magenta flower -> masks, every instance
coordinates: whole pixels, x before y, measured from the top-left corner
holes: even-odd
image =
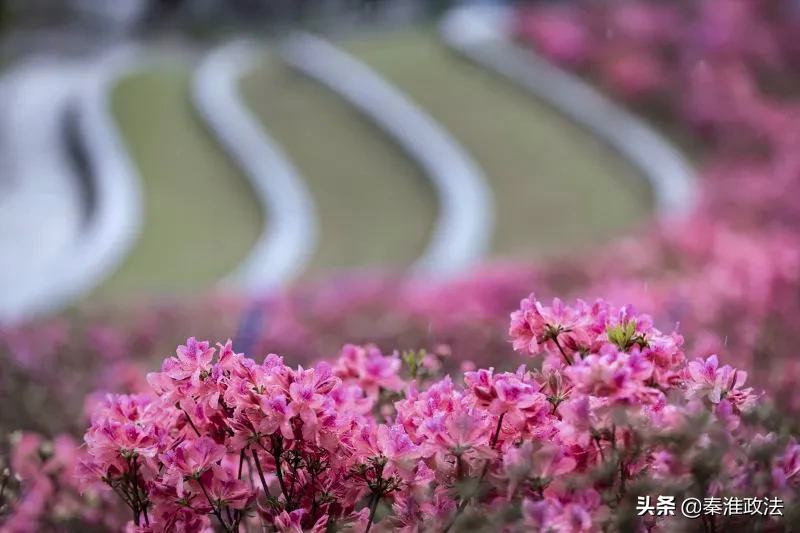
[[[752,388],[744,388],[748,373],[731,368],[728,364],[719,368],[717,355],[712,355],[704,360],[700,358],[688,363],[686,370],[688,380],[686,385],[689,393],[696,397],[707,398],[712,404],[718,404],[723,401],[727,401],[739,410],[750,408],[758,399]]]
[[[515,494],[520,481],[531,478],[540,481],[544,486],[554,478],[569,473],[575,469],[577,462],[562,446],[549,442],[536,445],[531,441],[527,441],[520,446],[508,449],[502,457],[503,469],[503,476],[509,483],[507,490],[507,498],[511,499]]]
[[[800,451],[800,447],[794,437],[792,437],[786,447],[782,455],[778,456],[772,471],[772,479],[776,487],[782,489],[786,487],[795,486],[800,480]]]
[[[561,344],[571,346],[573,350],[578,347],[589,343],[592,320],[588,306],[580,300],[574,309],[564,305],[560,299],[555,298],[551,307],[545,307],[531,294],[528,298],[521,301],[519,310],[511,314],[511,324],[509,333],[512,338],[514,349],[524,354],[531,355],[537,355],[543,350],[542,345],[545,343],[564,340]]]
[[[168,451],[162,456],[162,460],[167,467],[178,472],[186,478],[198,479],[203,473],[222,460],[226,452],[225,446],[218,444],[208,437],[199,437],[199,438],[181,443],[173,450]]]
[[[647,477],[692,483],[691,462],[667,443],[689,425],[697,425],[698,440],[687,444],[691,456],[713,445],[720,432],[727,443],[743,442],[750,435],[743,430],[742,412],[759,398],[745,385],[746,375],[712,357],[687,362],[679,334],[663,334],[631,306],[616,307],[604,301],[567,307],[557,298],[549,308],[530,297],[512,317],[512,334],[518,349],[543,356],[541,370],[497,373],[491,368],[466,369],[461,379],[431,379],[427,373],[404,385],[398,376],[399,359],[372,349],[345,347],[334,368],[325,363],[292,369],[274,354],[261,364],[233,351],[230,342],[220,346],[216,364],[208,344],[191,340],[150,379],[155,396],[111,396],[94,402],[92,424],[86,434],[86,456],[81,464],[65,440],[59,461],[46,464],[44,472],[57,473],[60,461],[74,465],[90,490],[97,482],[113,486],[134,513],[134,531],[204,531],[213,523],[233,532],[263,520],[279,531],[325,531],[331,521],[344,528],[380,532],[448,529],[466,508],[474,515],[494,516],[506,504],[522,506],[522,518],[513,518],[508,529],[577,532],[602,531],[610,508],[624,495],[618,491]],[[715,494],[748,486],[752,464],[727,450],[721,461],[727,476],[712,480],[708,490]],[[794,486],[800,466],[795,442],[765,468],[775,489]],[[38,440],[20,439],[20,454],[38,457]],[[40,510],[53,485],[42,484],[36,495]],[[474,480],[483,489],[465,497]],[[604,468],[603,479],[594,476],[600,466]]]
[[[424,432],[429,435],[430,445],[441,453],[453,455],[466,455],[482,458],[494,458],[494,453],[489,444],[490,442],[493,420],[485,414],[481,414],[478,410],[470,408],[459,410],[447,415],[431,419],[424,424]]]
[[[202,474],[197,483],[202,484],[211,499],[211,503],[218,508],[229,507],[233,509],[244,509],[254,496],[254,491],[250,488],[246,482],[238,480],[230,470],[214,465]]]
[[[591,354],[576,364],[567,368],[564,372],[574,384],[577,391],[597,397],[603,397],[625,402],[639,400],[645,403],[650,403],[658,401],[662,395],[659,391],[648,386],[646,382],[651,378],[653,371],[652,365],[638,352],[627,354],[619,351],[613,346],[609,345],[604,349],[602,354]]]
[[[564,504],[557,500],[549,498],[541,501],[534,501],[526,498],[522,505],[522,513],[527,526],[537,531],[549,531],[561,533],[588,533],[602,530],[593,524],[592,516],[588,510],[574,503]]]
[[[398,375],[402,364],[398,354],[384,355],[375,347],[361,347],[353,345],[345,345],[340,352],[335,371],[336,375],[343,379],[352,381],[360,386],[367,395],[377,395],[380,388],[392,391],[400,391],[405,384]]]

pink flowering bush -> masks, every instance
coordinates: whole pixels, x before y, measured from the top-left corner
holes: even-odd
[[[731,516],[697,522],[706,532],[789,528],[797,467],[796,425],[763,406],[794,414],[800,412],[800,366],[794,353],[800,339],[800,208],[800,134],[798,117],[799,17],[791,18],[778,0],[701,0],[674,3],[631,1],[527,9],[519,15],[519,33],[547,57],[578,72],[665,129],[696,154],[703,191],[697,211],[688,221],[650,225],[631,238],[545,263],[497,265],[445,284],[362,276],[303,286],[255,302],[222,298],[106,312],[91,311],[0,332],[0,476],[0,531],[120,531],[135,514],[141,528],[259,529],[262,520],[280,532],[329,528],[372,529],[492,530],[625,531],[690,527],[634,512],[639,495],[784,498],[787,514],[756,525],[733,523]],[[603,304],[568,306],[517,299],[533,286],[539,295],[599,295],[654,311],[651,319]],[[236,339],[213,355],[203,343],[189,343],[157,375],[145,376],[188,332],[201,338]],[[240,347],[239,327],[250,309],[262,318],[248,327],[251,340]],[[251,354],[280,353],[291,366],[271,357],[256,363],[234,353],[234,347]],[[88,421],[92,424],[84,447],[76,445]],[[681,337],[661,334],[680,322]],[[80,480],[69,474],[83,455]],[[756,403],[751,386],[769,391]],[[402,356],[389,354],[400,346],[414,350]],[[509,341],[507,316],[516,308]]]
[[[95,493],[102,487],[128,509],[127,532],[194,531],[452,531],[479,530],[532,531],[670,531],[679,519],[635,512],[640,498],[667,494],[715,498],[763,497],[793,502],[800,447],[786,433],[771,433],[753,420],[764,400],[747,384],[747,373],[720,363],[717,356],[687,360],[679,333],[661,333],[648,317],[628,306],[617,308],[603,301],[568,306],[556,299],[549,307],[531,296],[512,314],[509,331],[514,348],[530,362],[509,373],[483,368],[460,373],[458,379],[439,375],[437,363],[419,352],[384,354],[376,349],[346,345],[333,362],[293,368],[272,353],[259,362],[234,352],[230,341],[216,348],[192,338],[163,363],[161,370],[147,375],[150,391],[133,395],[109,395],[94,405],[83,458],[74,472],[84,491]],[[722,516],[704,523],[705,532],[745,526],[777,531],[793,523],[788,508],[777,515],[749,517]]]
[[[519,17],[519,33],[545,51],[549,57],[561,64],[575,67],[583,64],[591,58],[592,50],[590,36],[580,11],[566,7],[560,7],[541,14],[543,16]]]
[[[171,350],[181,339],[177,331],[188,329],[210,335],[233,336],[243,303],[218,296],[198,300],[157,303],[152,301],[140,306],[131,305],[127,308],[87,310],[69,317],[59,317],[41,322],[0,329],[0,398],[15,401],[14,409],[0,409],[0,434],[20,429],[37,432],[51,437],[63,430],[79,436],[83,423],[81,415],[86,396],[97,390],[115,390],[121,392],[137,392],[147,386],[142,373],[158,362],[164,352]]]

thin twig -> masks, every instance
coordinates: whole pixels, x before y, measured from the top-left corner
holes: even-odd
[[[181,408],[181,411],[185,414],[190,425],[198,437],[202,437],[200,433],[196,427],[188,413],[184,410],[186,409]]]
[[[267,496],[269,493],[266,481],[263,472],[260,461],[257,455],[257,451],[253,448],[252,454],[261,483],[264,491]]]
[[[378,493],[374,493],[370,505],[370,512],[368,521],[367,526],[364,533],[369,533],[370,530],[374,521],[378,503],[379,503],[381,497]]]
[[[227,523],[224,520],[218,508],[214,504],[211,499],[200,477],[197,480],[205,496],[212,508],[212,511],[226,532],[231,532],[231,530]]]
[[[564,358],[567,364],[571,366],[573,363],[573,361],[571,357],[567,355],[558,340],[558,336],[556,334],[553,338],[553,340],[555,344]]]

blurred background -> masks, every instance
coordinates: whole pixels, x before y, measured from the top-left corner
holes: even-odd
[[[465,273],[484,260],[552,256],[599,246],[612,237],[629,234],[650,218],[659,201],[648,170],[633,156],[613,148],[625,143],[570,117],[570,97],[554,105],[552,93],[560,86],[534,64],[504,65],[514,54],[512,11],[542,4],[467,3],[439,0],[0,0],[0,310],[5,321],[50,315],[73,307],[197,293],[221,285],[252,294],[346,271],[408,272],[431,278]],[[581,105],[611,124],[620,118],[590,99]],[[533,83],[509,76],[508,68],[534,75]],[[683,190],[672,203],[689,203],[690,194]],[[569,40],[569,27],[555,37]]]
[[[748,372],[748,387],[767,388],[783,410],[799,412],[800,296],[800,12],[797,0],[548,0],[517,2],[464,2],[437,0],[0,0],[0,454],[19,449],[11,467],[40,489],[20,507],[0,508],[0,531],[120,531],[118,517],[66,474],[58,485],[49,480],[75,466],[90,407],[104,392],[148,392],[145,377],[190,336],[217,342],[232,338],[235,349],[258,359],[277,352],[292,365],[333,358],[345,343],[376,346],[385,353],[408,349],[437,355],[448,372],[466,363],[512,369],[521,361],[509,342],[509,315],[532,290],[540,299],[577,297],[635,304],[665,332],[679,324],[687,359],[712,355]],[[18,530],[2,522],[13,515]]]

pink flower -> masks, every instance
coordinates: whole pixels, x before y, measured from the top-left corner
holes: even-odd
[[[303,517],[307,512],[303,509],[298,509],[288,513],[285,511],[275,517],[274,525],[277,530],[282,533],[304,533],[301,525]]]
[[[597,407],[601,404],[602,400],[590,398],[591,397],[583,395],[567,400],[559,405],[557,410],[563,419],[558,425],[560,438],[566,442],[575,443],[584,446],[588,446],[590,442],[593,429],[598,428],[599,424],[597,413]]]
[[[562,346],[570,346],[572,351],[589,342],[589,329],[592,324],[589,308],[580,300],[574,309],[564,305],[560,299],[555,298],[551,307],[545,307],[531,294],[528,298],[521,301],[519,310],[511,314],[511,324],[509,333],[513,340],[513,348],[522,353],[530,355],[537,355],[542,351],[544,343],[552,342],[559,340]]]
[[[226,452],[225,446],[217,444],[210,438],[206,436],[180,443],[174,450],[167,451],[162,457],[164,464],[188,478],[198,479],[204,472],[223,459]]]
[[[289,393],[288,414],[293,417],[299,416],[303,423],[303,436],[305,439],[314,440],[318,427],[318,413],[325,406],[326,400],[325,396],[315,393],[313,388],[309,385],[295,382],[289,386]],[[284,434],[285,438],[290,438],[291,434]]]
[[[268,355],[262,365],[234,351],[230,342],[220,346],[216,364],[210,346],[190,339],[151,381],[155,395],[111,396],[93,402],[92,423],[85,436],[86,452],[82,458],[68,439],[58,439],[48,448],[40,438],[21,438],[12,465],[36,480],[27,502],[14,511],[15,524],[36,524],[52,498],[64,497],[53,481],[63,469],[77,470],[90,492],[98,482],[111,485],[141,523],[143,497],[146,501],[148,524],[127,528],[138,533],[209,530],[212,520],[232,523],[239,517],[255,528],[261,519],[279,531],[323,533],[330,521],[345,529],[366,529],[374,502],[382,507],[372,523],[373,531],[443,529],[461,511],[495,517],[509,503],[521,505],[522,513],[501,526],[511,530],[598,532],[608,523],[604,501],[615,501],[621,486],[631,487],[648,476],[692,485],[692,463],[723,439],[721,463],[725,474],[710,479],[709,494],[783,488],[787,498],[800,470],[800,449],[794,441],[769,461],[739,443],[758,439],[740,414],[759,398],[745,383],[747,375],[710,357],[686,363],[680,335],[661,333],[650,316],[602,301],[568,307],[556,299],[549,308],[530,297],[511,318],[511,334],[518,350],[542,356],[541,369],[499,373],[479,366],[453,378],[432,379],[428,373],[400,388],[398,359],[373,350],[346,346],[336,365],[289,368],[278,355]],[[726,299],[710,298],[713,308],[695,302],[681,313],[686,320],[724,311],[724,320],[754,322],[754,326],[737,330],[737,339],[758,339],[766,320],[780,320],[764,309],[783,285],[772,286],[761,272],[764,261],[747,262],[748,288],[719,289]],[[710,253],[696,234],[686,248],[693,259],[674,268],[685,270]],[[730,280],[739,280],[741,262],[728,261],[738,254],[721,254]],[[752,292],[764,296],[758,312],[751,312],[741,297]],[[457,491],[472,480],[481,480],[480,489],[463,499]],[[660,289],[652,301],[661,306],[671,292]],[[645,270],[660,260],[649,256],[635,266]],[[597,467],[613,466],[620,456],[627,460],[597,477]],[[713,322],[703,322],[687,334],[714,329]],[[696,439],[683,439],[686,424],[696,433]],[[76,509],[82,504],[73,498],[65,507]],[[384,505],[395,513],[385,518]]]
[[[419,456],[417,447],[411,440],[402,426],[398,425],[388,426],[383,424],[378,426],[377,433],[377,444],[381,454],[394,461],[406,460],[416,460]]]
[[[434,448],[446,454],[457,455],[466,455],[482,458],[492,458],[495,454],[489,445],[491,436],[493,418],[473,408],[459,410],[449,415],[439,415],[425,422],[422,431],[428,435]]]
[[[563,503],[553,498],[548,498],[538,501],[524,499],[522,506],[522,512],[525,523],[529,528],[533,528],[538,531],[551,531],[561,533],[588,533],[602,530],[593,523],[591,512],[578,502],[572,503]]]
[[[211,511],[210,504],[201,490],[191,490],[188,484],[184,482],[183,476],[178,471],[173,471],[162,476],[150,483],[148,493],[150,499],[157,511],[155,515],[163,517],[167,517],[171,520],[185,520],[189,516],[180,512],[184,511],[193,510],[193,514],[201,515]]]
[[[479,369],[475,371],[468,371],[464,373],[464,382],[466,386],[473,394],[477,400],[479,405],[485,407],[491,404],[497,397],[497,392],[495,388],[495,379],[493,374],[494,368],[487,369]]]
[[[165,360],[162,371],[168,377],[177,382],[189,379],[196,385],[210,373],[211,362],[213,358],[215,351],[206,341],[198,342],[194,337],[188,338],[187,345],[180,345],[176,351],[176,356]]]
[[[198,483],[202,484],[209,496],[212,502],[218,509],[227,506],[234,509],[244,509],[254,495],[254,493],[245,482],[238,480],[231,471],[216,465],[212,465],[212,467],[204,472],[199,479]]]
[[[579,10],[561,9],[538,11],[523,15],[519,33],[542,51],[548,58],[565,65],[578,65],[584,62],[591,54],[591,42],[587,29],[580,23]]]
[[[747,409],[753,405],[758,397],[751,388],[743,388],[747,378],[747,373],[733,368],[728,365],[718,367],[718,360],[716,355],[712,355],[704,360],[700,358],[688,363],[686,368],[688,393],[696,397],[706,397],[712,404],[717,404],[724,400],[728,401],[739,410]]]
[[[402,365],[399,357],[396,353],[388,356],[382,354],[377,348],[371,347],[365,348],[348,344],[344,346],[338,359],[335,374],[341,378],[352,380],[362,388],[368,396],[377,396],[380,388],[392,391],[399,391],[405,385],[398,375]]]
[[[591,354],[576,364],[567,368],[564,372],[572,381],[578,391],[598,397],[606,397],[621,402],[629,402],[640,401],[644,403],[653,403],[659,401],[663,393],[646,385],[653,373],[653,367],[637,350],[629,354],[621,352],[614,346],[609,345],[603,348],[602,354]]]
[[[800,472],[800,447],[794,437],[792,437],[784,450],[782,455],[778,457],[773,468],[772,477],[774,484],[779,488],[796,485],[799,479],[798,475]]]
[[[550,442],[536,445],[531,441],[527,441],[519,447],[509,449],[503,456],[503,475],[509,482],[507,496],[510,500],[515,493],[520,481],[530,478],[535,479],[545,484],[555,477],[570,473],[578,463],[561,446]]]
[[[274,526],[279,533],[322,533],[326,530],[327,526],[328,517],[323,515],[311,528],[303,530],[302,523],[308,513],[303,509],[298,509],[291,512],[284,511],[274,518]]]
[[[434,491],[432,499],[428,499],[421,505],[421,509],[423,518],[423,522],[430,520],[434,523],[441,523],[449,519],[456,509],[457,505],[449,491],[444,486],[439,486]]]

